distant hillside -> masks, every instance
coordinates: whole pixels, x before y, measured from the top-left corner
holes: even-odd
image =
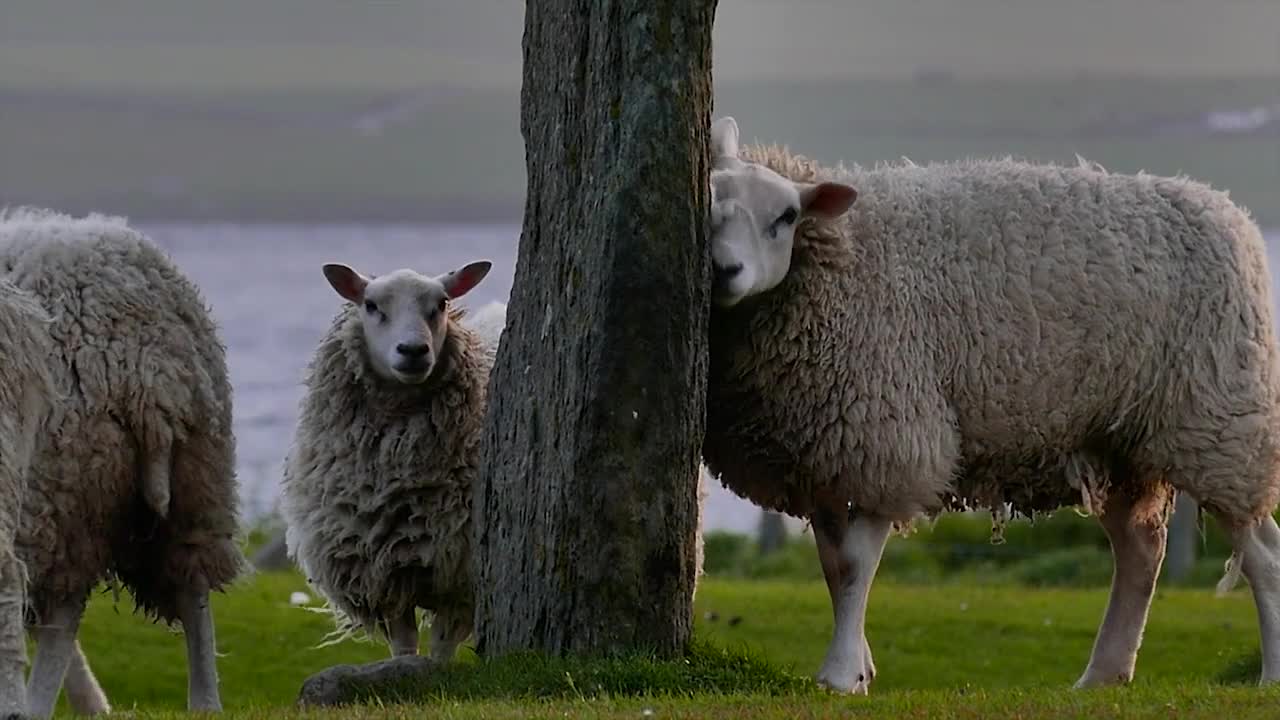
[[[513,87],[520,82],[523,0],[402,0],[395,2],[353,2],[349,0],[219,0],[212,2],[157,0],[3,0],[0,4],[0,87],[104,87],[198,91],[206,89],[383,89],[424,86]],[[721,82],[876,76],[902,77],[939,71],[970,76],[1092,73],[1168,77],[1280,75],[1280,2],[1273,0],[725,0],[720,1],[714,37],[716,78]]]
[[[327,220],[516,219],[523,204],[525,169],[519,118],[522,0],[355,2],[348,0],[188,0],[0,0],[0,203],[31,202],[77,210],[105,209],[145,218]],[[737,115],[746,137],[784,143],[825,160],[871,163],[907,156],[918,162],[1007,153],[1070,163],[1078,153],[1119,171],[1184,172],[1227,188],[1267,223],[1280,224],[1280,0],[720,0],[715,36],[716,113]]]

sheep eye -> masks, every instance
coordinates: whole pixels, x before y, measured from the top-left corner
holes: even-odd
[[[440,312],[444,312],[446,309],[448,301],[448,298],[443,298],[438,301],[437,310]]]
[[[789,225],[795,222],[798,215],[797,210],[793,207],[789,207],[779,216],[775,222],[775,225]]]
[[[378,312],[378,307],[376,303],[372,301],[367,301],[364,303],[364,307],[367,312],[371,314]]]

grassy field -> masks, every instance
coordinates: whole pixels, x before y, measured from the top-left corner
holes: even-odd
[[[1029,590],[1004,583],[948,582],[924,585],[885,581],[873,591],[868,630],[879,673],[869,698],[833,697],[814,688],[807,678],[821,661],[832,623],[824,586],[814,580],[752,581],[710,578],[704,581],[697,600],[698,649],[687,664],[644,661],[539,663],[522,660],[482,664],[464,647],[460,666],[415,693],[443,717],[638,717],[650,710],[658,717],[819,717],[844,712],[859,717],[1158,717],[1272,717],[1280,692],[1255,688],[1257,628],[1247,590],[1216,599],[1207,590],[1162,590],[1155,601],[1134,686],[1102,692],[1076,693],[1067,690],[1084,666],[1105,601],[1104,589]],[[372,643],[347,642],[324,649],[314,648],[329,628],[327,617],[289,605],[289,595],[306,587],[295,573],[264,573],[215,599],[223,699],[231,717],[288,717],[303,679],[328,665],[381,659],[385,649]],[[108,594],[94,598],[81,633],[84,647],[116,709],[135,711],[137,717],[165,717],[182,709],[185,699],[185,666],[180,637],[128,614],[127,598],[116,607]],[[420,710],[375,704],[358,712],[333,713],[332,717],[398,717],[419,714]]]

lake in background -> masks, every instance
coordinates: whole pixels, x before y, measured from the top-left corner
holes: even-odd
[[[163,247],[202,289],[223,332],[235,395],[235,428],[238,446],[238,466],[246,519],[258,518],[274,510],[282,461],[290,443],[302,389],[301,380],[310,355],[342,303],[324,279],[319,267],[330,260],[346,263],[367,274],[381,274],[404,266],[428,273],[441,273],[482,257],[495,263],[490,275],[460,303],[473,308],[491,300],[506,301],[512,284],[520,228],[518,224],[430,225],[270,225],[136,223]],[[713,482],[703,528],[753,532],[759,519],[759,510]],[[1268,232],[1268,254],[1273,273],[1280,258],[1280,232]]]

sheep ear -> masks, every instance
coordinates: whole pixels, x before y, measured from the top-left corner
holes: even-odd
[[[850,186],[838,183],[828,182],[824,182],[816,184],[798,184],[802,214],[818,216],[829,219],[837,217],[847,212],[857,198],[857,191]]]
[[[446,292],[451,299],[461,297],[477,285],[488,273],[493,264],[486,260],[479,260],[468,264],[462,268],[446,274],[438,278],[444,286]]]
[[[370,280],[347,265],[336,263],[328,263],[323,266],[323,273],[330,284],[338,294],[349,301],[357,304],[363,301],[365,290]]]
[[[713,122],[710,129],[711,151],[712,159],[728,157],[737,158],[739,154],[739,147],[738,143],[739,133],[738,125],[733,117],[725,116]]]

